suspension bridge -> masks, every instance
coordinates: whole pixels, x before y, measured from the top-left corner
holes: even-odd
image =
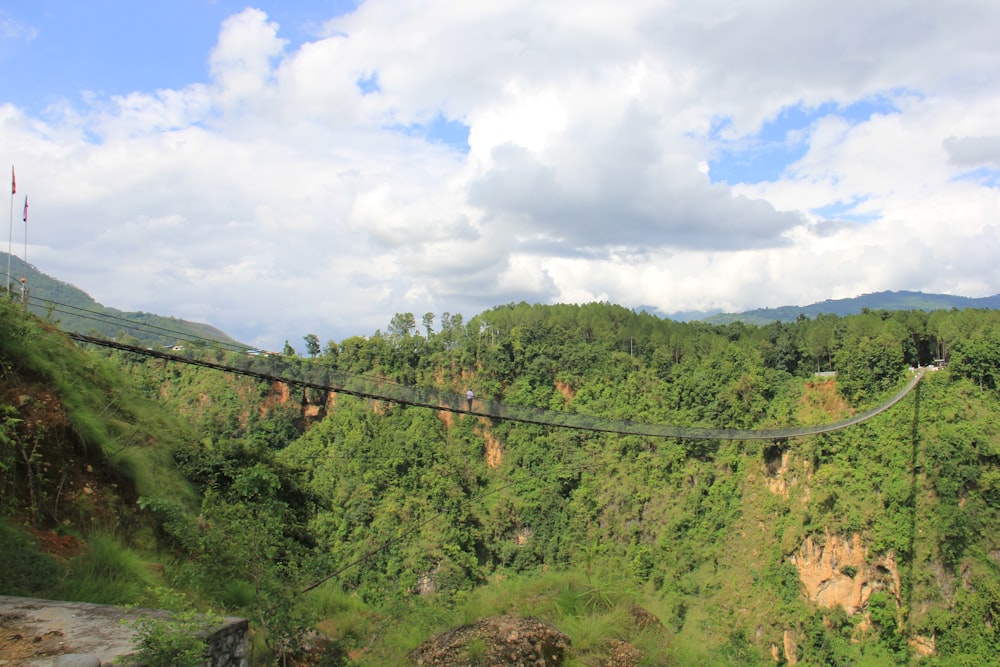
[[[831,423],[756,430],[692,427],[647,423],[501,403],[492,399],[476,398],[470,404],[464,394],[427,387],[402,385],[383,378],[344,372],[318,363],[276,355],[228,355],[229,363],[214,362],[204,358],[152,349],[79,333],[69,333],[70,337],[79,342],[170,361],[198,366],[303,388],[338,393],[410,406],[530,424],[595,432],[679,439],[714,440],[775,440],[816,435],[841,430],[868,420],[890,409],[912,391],[924,376],[925,369],[918,369],[904,387],[879,405],[845,419]]]

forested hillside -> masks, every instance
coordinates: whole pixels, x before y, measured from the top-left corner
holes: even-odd
[[[737,321],[758,325],[766,325],[774,321],[791,322],[802,316],[812,318],[825,314],[844,316],[859,314],[867,310],[916,310],[927,311],[959,309],[1000,309],[1000,295],[977,298],[907,291],[886,291],[861,295],[856,297],[824,301],[804,306],[785,306],[774,308],[763,308],[737,313],[726,313],[699,318],[713,324],[726,324]]]
[[[206,324],[141,312],[126,312],[100,305],[91,296],[75,286],[51,277],[15,256],[0,251],[0,261],[5,267],[9,260],[14,300],[21,300],[20,281],[23,277],[28,290],[27,301],[32,312],[55,323],[63,330],[82,333],[95,332],[105,336],[121,336],[125,331],[147,345],[172,346],[180,341],[194,337],[208,338],[228,344],[228,348],[245,347],[215,327]]]
[[[1000,311],[872,312],[765,325],[676,323],[608,304],[498,307],[473,317],[396,315],[383,332],[320,344],[310,333],[301,364],[460,393],[472,388],[477,398],[637,422],[697,427],[763,429],[832,422],[882,402],[911,378],[912,369],[946,358],[947,366],[927,373],[916,390],[887,412],[856,426],[825,435],[775,440],[686,440],[577,431],[301,389],[118,351],[82,350],[14,307],[3,303],[0,486],[7,550],[39,575],[29,581],[0,578],[0,593],[73,596],[122,603],[165,604],[245,615],[253,621],[257,663],[287,658],[315,664],[397,665],[416,660],[415,649],[436,634],[500,614],[539,618],[570,638],[564,665],[776,665],[989,664],[1000,651],[994,626],[1000,615]],[[54,561],[41,550],[50,530],[76,539],[79,551]],[[491,645],[473,637],[453,664],[490,664]],[[157,566],[107,569],[108,552]],[[235,353],[207,350],[222,363]],[[143,462],[156,460],[153,480]]]

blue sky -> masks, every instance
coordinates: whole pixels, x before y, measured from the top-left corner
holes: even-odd
[[[810,107],[799,104],[781,108],[775,117],[766,120],[755,134],[747,140],[734,145],[720,140],[722,147],[716,156],[709,163],[710,170],[709,175],[713,182],[740,183],[755,183],[778,180],[787,166],[801,159],[809,150],[807,129],[818,121],[828,116],[838,117],[851,124],[867,122],[873,114],[889,114],[898,112],[891,99],[880,97],[873,99],[863,99],[842,107],[831,101]],[[720,139],[721,130],[729,125],[730,119],[720,120],[712,136]]]
[[[270,349],[314,332],[323,340],[383,330],[396,312],[475,314],[500,303],[609,301],[672,313],[776,307],[901,288],[979,296],[1000,292],[997,222],[1000,163],[1000,51],[991,27],[1000,24],[1000,7],[986,0],[945,6],[929,0],[900,4],[711,1],[682,7],[657,0],[453,3],[443,0],[304,0],[247,4],[230,0],[40,0],[0,3],[0,162],[18,167],[18,194],[32,197],[31,262],[48,274],[80,286],[106,305],[210,322],[246,342]]]
[[[38,113],[58,98],[77,100],[83,90],[105,95],[123,95],[136,91],[151,91],[160,88],[176,88],[208,79],[208,55],[217,41],[221,21],[249,6],[267,7],[268,15],[282,26],[282,36],[292,48],[321,34],[324,22],[355,9],[355,0],[306,0],[248,4],[240,0],[34,0],[30,2],[0,3],[0,18],[8,27],[0,55],[7,98],[22,99],[25,108]]]

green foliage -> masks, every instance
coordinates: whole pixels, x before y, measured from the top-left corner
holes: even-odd
[[[871,595],[868,605],[868,612],[874,629],[885,646],[892,652],[898,654],[905,654],[906,638],[901,631],[900,615],[895,602],[885,591],[879,591]]]
[[[1000,633],[993,623],[1000,613],[1000,579],[994,563],[980,559],[971,563],[966,575],[969,587],[956,591],[954,603],[949,612],[940,614],[934,619],[936,625],[930,630],[939,634],[938,646],[942,665],[973,664],[987,664],[995,660],[1000,651]]]
[[[1000,376],[1000,323],[995,313],[990,313],[993,316],[971,325],[975,327],[967,336],[953,340],[950,367],[955,374],[968,378],[977,383],[980,389],[997,389]]]
[[[361,659],[360,663],[365,665],[406,664],[405,655],[430,635],[486,617],[504,614],[528,615],[553,625],[571,638],[571,649],[567,664],[576,665],[594,664],[604,656],[611,640],[627,641],[645,649],[650,657],[662,659],[667,648],[659,633],[637,622],[635,614],[640,602],[647,603],[638,593],[622,586],[594,578],[581,571],[550,572],[531,576],[514,576],[485,585],[470,593],[454,610],[435,613],[422,602],[414,601],[395,613],[396,622],[386,629],[387,636],[376,652]],[[471,643],[465,646],[466,658],[474,661],[486,645]]]
[[[192,610],[167,618],[144,617],[132,622],[131,626],[136,632],[135,643],[136,653],[122,660],[136,659],[149,667],[200,667],[205,664],[206,641],[195,634],[202,629],[202,622]]]
[[[315,357],[321,353],[321,347],[319,339],[316,334],[307,334],[304,338],[307,353],[312,357]]]
[[[22,420],[18,417],[18,411],[12,406],[3,404],[0,408],[0,516],[5,516],[15,508],[17,499],[15,491],[16,471],[19,445],[17,430]]]
[[[806,664],[827,665],[848,665],[860,662],[856,643],[853,639],[854,627],[850,619],[840,606],[827,610],[816,610],[803,620],[804,632],[804,641],[800,643],[801,661]]]
[[[138,493],[150,496],[167,495],[193,503],[191,490],[170,463],[170,450],[185,429],[177,419],[121,380],[121,371],[114,359],[93,356],[73,346],[60,334],[12,304],[0,301],[0,355],[5,381],[26,386],[43,386],[58,398],[58,405],[36,405],[32,402],[33,390],[25,393],[17,406],[2,406],[3,436],[0,441],[0,483],[9,480],[2,468],[9,466],[13,446],[15,464],[24,482],[20,490],[36,523],[43,514],[48,521],[62,521],[58,499],[58,480],[43,479],[46,470],[58,459],[84,458],[96,462],[108,462]],[[13,411],[32,410],[47,412],[55,409],[64,410],[70,427],[49,430],[43,421],[37,421],[29,431],[21,427]]]
[[[68,575],[56,591],[57,596],[63,599],[84,601],[102,604],[123,605],[148,604],[148,594],[159,582],[141,555],[123,545],[111,535],[99,532],[90,534],[85,552],[69,561]]]
[[[63,569],[49,556],[41,552],[31,538],[5,520],[0,520],[0,551],[3,555],[3,565],[0,569],[0,595],[44,597],[57,587]]]
[[[867,314],[848,321],[847,331],[843,343],[834,355],[839,387],[843,395],[854,404],[866,404],[891,389],[898,381],[906,367],[905,346],[909,338],[908,333],[895,321],[884,322],[875,314]]]
[[[11,255],[11,276],[25,276],[31,289],[31,303],[28,308],[35,316],[57,324],[62,330],[108,337],[122,337],[123,330],[127,330],[144,344],[160,346],[173,345],[183,339],[206,338],[227,343],[237,343],[220,330],[205,324],[140,312],[123,312],[116,309],[103,306],[87,294],[75,287],[38,271],[15,255]],[[59,309],[58,321],[52,316],[57,304],[70,307]],[[0,252],[0,262],[6,261],[7,252]]]
[[[203,594],[234,606],[257,621],[269,653],[277,659],[286,659],[300,649],[303,637],[309,625],[306,610],[297,603],[295,592],[305,586],[303,573],[309,562],[311,541],[305,535],[303,523],[308,511],[308,498],[299,491],[284,469],[271,461],[271,450],[263,447],[240,448],[231,444],[223,450],[205,451],[215,456],[207,462],[202,459],[197,467],[189,460],[185,466],[203,476],[198,481],[204,485],[204,497],[196,535],[188,538],[179,535],[177,539],[197,556],[198,571],[196,576]]]
[[[471,666],[476,667],[484,665],[487,656],[488,646],[486,642],[483,638],[476,637],[469,640],[465,648],[466,658]]]
[[[958,311],[929,315],[876,312],[760,326],[670,322],[608,304],[536,306],[521,303],[494,308],[469,320],[445,312],[437,332],[428,313],[420,331],[412,314],[397,315],[386,332],[329,342],[321,356],[305,337],[309,358],[281,361],[312,378],[345,371],[459,394],[471,386],[482,399],[664,425],[759,429],[837,419],[880,402],[900,387],[907,367],[950,355],[952,369],[927,374],[919,389],[886,413],[837,433],[777,442],[679,441],[548,428],[315,392],[306,398],[329,411],[324,417],[304,416],[299,393],[288,396],[260,381],[119,354],[81,354],[21,315],[0,319],[3,377],[52,382],[72,419],[70,446],[89,451],[135,487],[117,491],[155,522],[154,545],[165,550],[169,580],[253,620],[261,660],[292,658],[317,622],[337,649],[364,650],[363,664],[394,664],[428,635],[494,613],[530,610],[574,637],[575,664],[596,664],[611,638],[651,647],[644,664],[768,664],[787,630],[798,645],[800,664],[884,664],[908,660],[907,640],[915,634],[937,637],[940,655],[928,665],[972,663],[996,648],[992,627],[998,578],[991,552],[1000,539],[1000,428],[990,345],[997,320],[989,313]],[[895,563],[901,590],[873,594],[866,612],[872,623],[808,601],[796,566],[804,541],[856,535],[874,563]],[[0,503],[8,513],[36,506],[45,522],[57,496],[43,457],[29,458],[20,405],[0,405]],[[90,555],[73,563],[65,590],[92,599],[100,586],[116,601],[142,598],[146,567],[92,541]],[[664,626],[643,633],[628,625],[630,603],[653,607]],[[38,503],[24,502],[27,473],[38,473]],[[99,516],[109,529],[131,517],[121,509]],[[855,579],[872,571],[842,564],[838,574]],[[835,368],[836,379],[812,381],[811,373]],[[52,432],[38,433],[39,452],[53,442]]]
[[[207,640],[211,629],[223,620],[213,613],[203,614],[188,607],[182,596],[163,588],[154,588],[149,592],[159,607],[171,611],[154,616],[144,614],[135,620],[122,622],[136,631],[133,643],[136,650],[134,654],[120,658],[115,661],[130,664],[137,660],[148,667],[202,667],[206,662]]]

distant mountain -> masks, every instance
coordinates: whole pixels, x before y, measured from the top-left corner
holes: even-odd
[[[667,319],[678,322],[701,321],[706,321],[709,317],[721,314],[721,309],[709,311],[678,311],[667,313],[654,306],[646,305],[641,305],[633,309],[637,312],[646,313],[662,319]]]
[[[15,256],[10,257],[10,272],[13,294],[18,298],[20,293],[20,278],[26,278],[29,289],[29,309],[36,314],[54,321],[62,330],[84,334],[95,334],[110,338],[129,335],[148,345],[174,345],[182,342],[208,339],[228,345],[247,347],[211,325],[141,312],[127,312],[103,306],[77,287],[48,276]],[[0,282],[6,281],[7,252],[0,252]]]
[[[846,299],[828,300],[806,306],[788,306],[750,310],[742,313],[721,313],[704,317],[700,320],[712,324],[726,324],[737,321],[741,321],[747,324],[762,325],[777,321],[786,322],[794,321],[801,315],[813,318],[820,314],[833,314],[840,316],[859,314],[865,309],[874,310],[917,310],[928,311],[958,309],[1000,309],[1000,294],[988,297],[976,298],[939,294],[931,294],[909,291],[883,291]]]

